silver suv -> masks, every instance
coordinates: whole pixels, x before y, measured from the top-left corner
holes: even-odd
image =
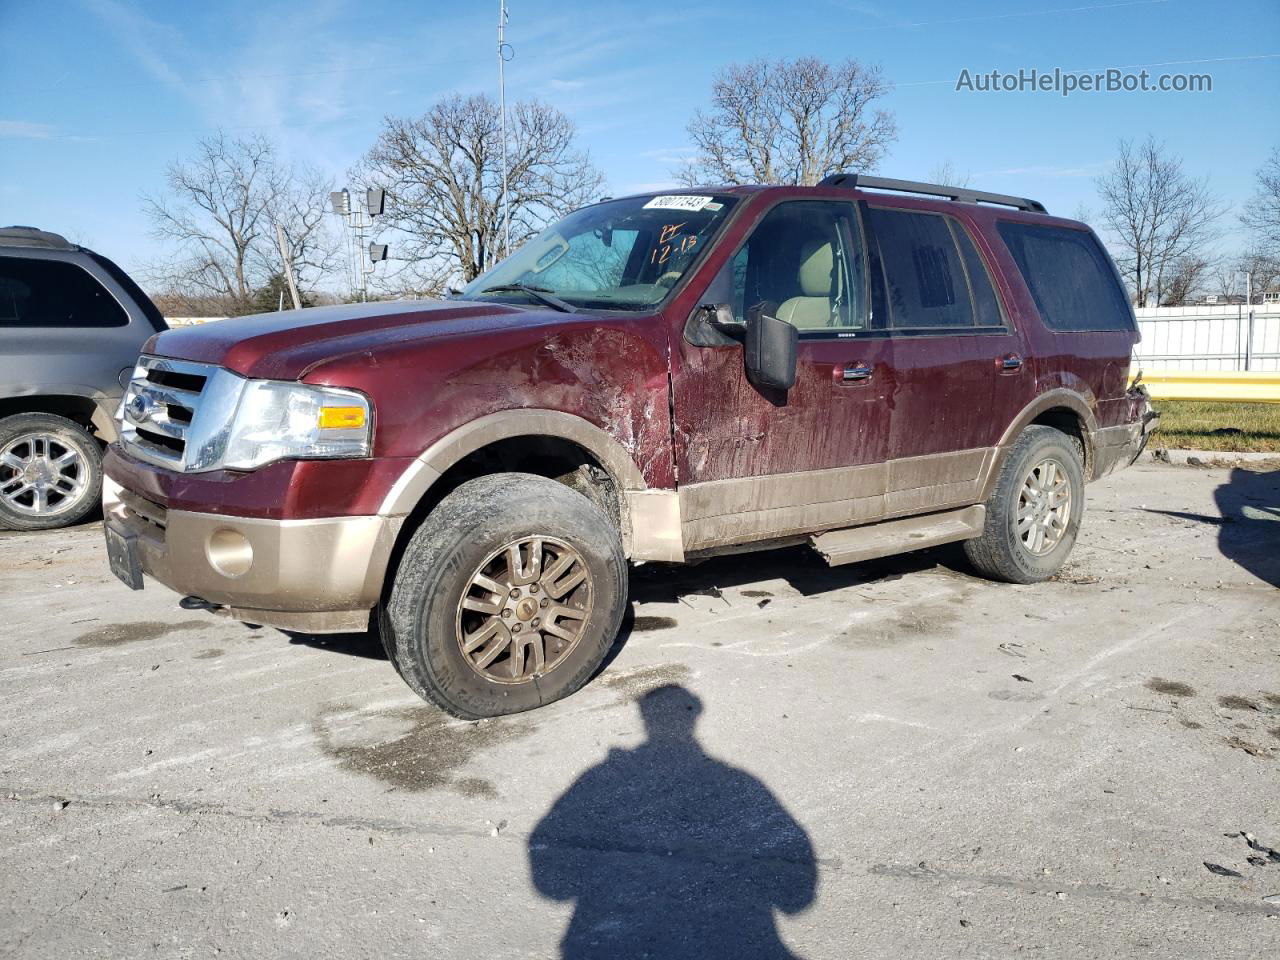
[[[116,438],[115,411],[145,341],[168,326],[152,302],[120,268],[105,258],[58,235],[27,227],[0,228],[0,529],[35,530],[65,526],[86,517],[100,502],[102,448]]]

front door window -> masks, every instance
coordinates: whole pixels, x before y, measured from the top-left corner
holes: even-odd
[[[723,269],[713,288],[721,302],[728,302],[740,321],[755,304],[767,304],[777,317],[796,326],[803,336],[837,335],[866,328],[866,294],[862,251],[853,239],[858,236],[852,205],[838,202],[796,201],[777,205],[763,219],[746,242]]]

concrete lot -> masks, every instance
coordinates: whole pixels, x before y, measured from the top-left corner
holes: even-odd
[[[805,550],[725,559],[682,570],[644,568],[633,578],[634,618],[609,668],[578,696],[532,714],[475,724],[452,721],[416,700],[366,637],[298,638],[183,611],[163,588],[132,594],[108,576],[97,525],[50,535],[0,535],[0,953],[26,957],[319,957],[781,956],[785,947],[804,957],[1280,957],[1280,883],[1280,863],[1248,845],[1280,846],[1280,472],[1142,465],[1094,486],[1074,560],[1059,581],[1025,588],[970,577],[954,549],[829,570]]]

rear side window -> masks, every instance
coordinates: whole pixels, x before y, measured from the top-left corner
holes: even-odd
[[[120,304],[92,275],[77,265],[63,261],[0,256],[0,327],[100,328],[125,326],[129,322],[127,314]]]
[[[874,237],[883,274],[889,314],[888,325],[895,329],[973,326],[973,313],[962,265],[946,219],[939,215],[878,208],[867,208],[869,231]]]
[[[1052,329],[1060,331],[1081,331],[1134,330],[1134,320],[1126,297],[1110,262],[1091,233],[1053,226],[1001,221],[998,228],[1034,299],[1043,322]]]
[[[163,316],[146,293],[119,267],[112,261],[91,251],[85,251],[92,260],[110,276],[140,308],[158,333],[170,329]]]
[[[976,325],[980,327],[1004,327],[1004,318],[988,272],[967,232],[956,221],[951,221],[950,225],[962,254],[973,297]]]
[[[950,218],[939,214],[881,208],[864,207],[871,243],[872,274],[883,283],[883,297],[877,290],[874,300],[877,329],[908,330],[1003,327],[1003,317],[986,268],[964,229]]]

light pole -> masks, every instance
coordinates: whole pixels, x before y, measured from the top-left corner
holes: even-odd
[[[348,254],[349,280],[354,290],[358,288],[361,302],[367,301],[367,280],[376,263],[387,259],[388,245],[369,243],[368,248],[368,262],[366,262],[365,231],[373,225],[374,218],[383,214],[385,206],[385,190],[381,188],[370,188],[365,191],[362,203],[352,204],[350,191],[345,187],[330,194],[332,211],[342,217],[348,230]],[[354,252],[352,239],[354,233]]]
[[[508,17],[505,0],[500,0],[500,12],[497,31],[497,50],[498,58],[502,147],[502,181],[503,227],[504,231],[503,256],[510,255],[510,222],[508,190],[507,114],[505,104],[505,62],[514,56],[514,50],[505,41],[505,27]]]

